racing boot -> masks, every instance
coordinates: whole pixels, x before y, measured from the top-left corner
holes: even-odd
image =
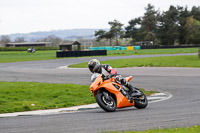
[[[130,97],[134,99],[142,96],[142,92],[141,94],[140,90],[138,90],[134,87],[128,82],[127,81],[125,85],[128,89],[128,91],[130,95]]]
[[[131,84],[124,79],[122,77],[121,82],[121,84],[125,86],[127,89],[128,87],[127,93],[123,95],[126,96],[127,98],[128,99],[129,99],[132,104],[132,101],[135,99],[137,99],[142,96],[142,95],[141,91],[132,86]],[[121,93],[123,94],[123,92]]]

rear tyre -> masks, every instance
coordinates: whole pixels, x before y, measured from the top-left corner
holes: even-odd
[[[96,96],[96,101],[100,107],[104,110],[108,112],[114,112],[116,109],[116,101],[113,97],[109,92],[105,92],[108,94],[107,97],[110,97],[109,98],[108,100],[106,97],[105,95],[104,97],[103,91],[99,91]]]
[[[134,100],[135,104],[134,106],[139,109],[142,109],[147,107],[148,103],[148,101],[146,96],[141,90],[142,96],[137,99]]]

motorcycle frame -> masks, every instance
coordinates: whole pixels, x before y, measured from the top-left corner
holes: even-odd
[[[91,85],[90,88],[90,92],[93,93],[93,96],[96,97],[97,92],[100,90],[104,89],[108,91],[109,92],[114,95],[117,103],[117,108],[121,108],[133,106],[135,105],[134,100],[131,104],[130,101],[119,91],[122,89],[122,85],[119,84],[115,82],[116,81],[112,78],[104,81],[103,82],[102,75],[99,75],[96,79]],[[123,79],[127,80],[125,81],[129,81],[134,77],[130,76]],[[118,90],[114,85],[116,85],[120,87]]]

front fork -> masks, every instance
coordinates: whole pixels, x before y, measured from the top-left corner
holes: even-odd
[[[106,99],[106,100],[111,101],[109,94],[106,92],[104,91],[102,92],[104,96]]]

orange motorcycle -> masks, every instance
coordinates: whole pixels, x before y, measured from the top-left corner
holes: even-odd
[[[130,92],[122,85],[117,83],[114,78],[106,79],[105,80],[105,76],[101,74],[94,73],[91,78],[92,82],[92,83],[90,87],[90,91],[96,99],[96,101],[100,107],[104,110],[108,112],[114,112],[117,108],[121,108],[134,106],[139,109],[146,108],[146,107],[148,104],[147,98],[146,96],[140,89],[136,88],[134,88],[142,94],[140,97],[128,98],[128,97],[132,95],[129,93],[133,93],[135,92]],[[129,81],[133,78],[131,75],[130,77],[126,77],[125,80]]]

